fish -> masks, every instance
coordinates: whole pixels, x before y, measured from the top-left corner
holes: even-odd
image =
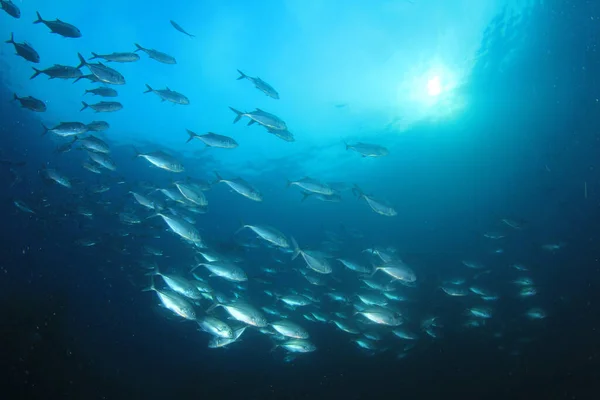
[[[267,131],[272,134],[283,140],[287,142],[294,142],[295,138],[293,134],[286,129],[280,130],[282,129],[274,129],[267,127]]]
[[[20,102],[21,107],[37,112],[45,112],[47,108],[45,103],[41,100],[35,98],[31,96],[23,97],[19,97],[15,92],[13,95],[13,99]]]
[[[171,311],[177,315],[188,320],[196,320],[196,314],[193,305],[190,303],[183,297],[174,292],[156,289],[154,284],[154,280],[152,280],[151,286],[142,291],[152,291],[156,292],[161,302],[165,308]]]
[[[242,117],[246,117],[250,119],[249,125],[251,125],[255,122],[271,130],[276,131],[287,131],[287,126],[285,122],[278,117],[274,115],[257,108],[255,111],[249,112],[242,112],[231,107],[228,107],[237,115],[232,123],[237,123]]]
[[[204,267],[211,272],[212,275],[222,278],[231,282],[244,282],[248,280],[248,278],[244,270],[240,267],[234,264],[228,262],[214,261],[215,262],[203,263],[199,263],[195,268],[200,266]]]
[[[26,42],[20,43],[15,42],[14,37],[14,33],[12,32],[9,40],[5,41],[5,43],[13,44],[17,55],[23,58],[28,61],[35,63],[39,63],[40,57],[36,50],[32,46]]]
[[[205,332],[209,333],[214,336],[227,339],[231,339],[234,338],[234,331],[229,325],[222,321],[214,317],[210,316],[205,316],[197,321],[201,329]]]
[[[168,101],[177,104],[185,105],[189,105],[190,103],[189,99],[184,95],[175,91],[173,91],[168,88],[156,90],[151,88],[147,83],[146,85],[147,89],[142,93],[149,93],[151,92],[156,94],[160,97],[162,101]]]
[[[103,131],[107,130],[110,126],[106,121],[92,121],[86,125],[88,131],[92,131],[96,132]]]
[[[269,324],[271,327],[284,336],[296,339],[309,339],[309,333],[303,328],[297,324],[285,319],[283,320],[277,321]]]
[[[12,202],[18,209],[26,213],[35,214],[36,214],[35,211],[34,211],[22,201],[20,200],[16,200]]]
[[[217,307],[223,307],[234,319],[252,326],[260,328],[268,326],[268,322],[262,313],[252,306],[243,302],[237,302],[233,303],[215,303],[207,312],[211,311]]]
[[[90,93],[103,97],[116,97],[118,96],[118,92],[114,89],[106,87],[97,87],[99,88],[89,89],[85,90],[84,95],[88,93]]]
[[[107,154],[93,151],[89,151],[88,154],[90,158],[91,159],[97,164],[111,171],[115,171],[117,168],[115,163]]]
[[[80,53],[78,53],[80,63],[77,68],[80,69],[86,66],[90,71],[100,82],[109,84],[118,85],[122,85],[126,83],[124,76],[114,69],[107,66],[101,63],[88,63]]]
[[[206,133],[208,134],[199,135],[190,130],[186,130],[190,138],[185,142],[188,143],[195,138],[201,141],[208,147],[212,147],[228,149],[232,149],[238,147],[238,143],[232,138],[210,132]]]
[[[165,53],[152,49],[143,48],[143,47],[136,43],[135,44],[135,45],[137,49],[134,51],[144,51],[150,58],[162,63],[169,64],[176,64],[176,59],[173,57]]]
[[[171,25],[178,31],[190,37],[195,37],[195,36],[185,31],[179,24],[172,20],[170,20]]]
[[[381,215],[386,216],[392,217],[397,215],[397,211],[394,208],[387,204],[377,200],[372,197],[367,195],[356,185],[353,190],[358,197],[364,199],[374,212]]]
[[[57,64],[44,70],[40,70],[32,66],[35,72],[30,78],[31,79],[35,78],[41,74],[46,74],[51,80],[56,78],[61,79],[66,79],[81,78],[83,74],[78,68],[74,67]]]
[[[240,75],[237,80],[245,79],[253,83],[257,89],[261,91],[266,95],[274,99],[280,99],[278,92],[270,85],[258,77],[254,78],[247,75],[242,72],[239,69],[237,70]]]
[[[110,152],[109,146],[102,140],[92,135],[87,136],[87,137],[79,139],[79,144],[84,148],[93,152],[100,153],[104,153],[106,154]]]
[[[287,341],[281,344],[276,344],[275,347],[281,347],[288,351],[292,353],[306,353],[313,352],[317,349],[315,345],[309,341],[300,339],[293,340]]]
[[[140,157],[144,158],[148,161],[153,165],[159,168],[172,172],[179,173],[184,171],[184,166],[177,160],[171,156],[161,151],[157,151],[149,153],[141,153],[136,149],[134,148],[136,153],[135,157]]]
[[[376,308],[371,308],[361,311],[357,311],[356,314],[362,315],[371,321],[375,322],[377,324],[391,326],[395,327],[401,325],[403,321],[402,317],[398,316],[393,312],[382,307],[374,307]]]
[[[71,38],[78,38],[82,36],[82,35],[79,29],[73,25],[62,21],[58,19],[51,21],[47,21],[42,18],[39,12],[36,11],[37,16],[37,20],[32,23],[36,24],[43,23],[50,29],[51,33],[59,34],[64,37]]]
[[[379,145],[359,142],[358,143],[351,145],[345,142],[346,150],[352,150],[358,153],[363,157],[367,158],[373,158],[385,156],[389,155],[389,149]]]
[[[292,248],[293,250],[292,260],[296,259],[300,255],[301,255],[309,268],[318,273],[323,274],[329,274],[332,272],[332,268],[328,260],[323,255],[318,252],[307,250],[301,250],[298,245],[295,239],[291,237]]]
[[[191,282],[184,278],[179,276],[161,273],[157,265],[156,264],[154,270],[147,275],[154,276],[159,276],[163,279],[166,284],[172,291],[181,295],[189,299],[195,300],[199,300],[203,298],[200,292],[196,286]]]
[[[80,122],[61,122],[60,124],[52,128],[49,128],[42,124],[44,131],[41,135],[44,135],[50,132],[62,137],[74,136],[86,133],[88,130],[88,126]]]
[[[87,79],[92,83],[103,83],[98,77],[91,73],[89,74],[83,74],[75,79],[74,78],[73,84],[77,82],[82,79]]]
[[[110,101],[108,102],[104,101],[94,104],[89,104],[83,101],[82,102],[83,106],[80,111],[82,111],[88,108],[92,109],[96,112],[113,112],[121,110],[123,106],[120,102]]]
[[[276,229],[272,227],[261,225],[243,225],[236,233],[240,231],[245,228],[251,229],[255,233],[262,239],[279,247],[285,248],[289,248],[290,244],[285,236],[281,232]]]
[[[327,196],[331,196],[337,193],[333,190],[330,186],[315,179],[309,177],[305,177],[297,181],[287,181],[287,187],[293,186],[297,186],[304,190],[312,193],[321,194]]]
[[[209,342],[208,347],[211,348],[219,348],[227,346],[232,343],[236,342],[239,338],[245,331],[247,328],[247,326],[242,326],[244,327],[234,330],[233,338],[225,338],[217,336],[213,337]]]
[[[13,17],[17,19],[19,19],[21,14],[20,10],[17,5],[16,5],[10,0],[0,0],[0,8],[1,8],[8,14]]]
[[[133,195],[134,199],[141,205],[149,209],[155,209],[155,205],[154,202],[147,197],[143,195],[133,191],[129,191],[129,193]]]
[[[88,60],[92,60],[100,58],[108,62],[117,62],[121,63],[134,62],[139,60],[140,56],[133,52],[114,52],[110,54],[98,54],[93,52],[90,54],[94,55]]]
[[[70,189],[72,186],[70,181],[67,177],[60,173],[56,170],[52,169],[44,169],[43,172],[48,179],[66,188]]]
[[[232,189],[243,196],[251,200],[259,202],[263,202],[263,197],[261,193],[247,182],[241,178],[237,178],[229,180],[223,179],[216,171],[217,183],[224,183],[228,185]]]
[[[154,216],[160,216],[165,222],[173,232],[190,242],[200,247],[204,247],[200,234],[196,228],[190,223],[179,217],[172,215],[170,216],[158,211]]]
[[[201,207],[205,207],[208,206],[208,202],[205,196],[201,190],[192,183],[174,182],[174,184],[183,196],[189,201]]]
[[[382,271],[394,279],[410,283],[415,282],[417,278],[413,270],[400,260],[394,262],[388,263],[378,267],[374,267],[373,274],[374,274],[378,271]]]

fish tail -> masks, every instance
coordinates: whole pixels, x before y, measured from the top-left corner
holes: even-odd
[[[353,194],[359,197],[359,198],[364,197],[364,193],[357,184],[354,184],[354,187],[352,189]]]
[[[134,145],[133,147],[135,154],[132,158],[132,159],[136,159],[138,157],[142,155],[142,154]]]
[[[346,150],[349,150],[351,146],[346,142],[344,140],[344,143]]]
[[[37,16],[37,20],[36,20],[33,22],[34,24],[43,23],[45,22],[38,11],[36,11]]]
[[[147,84],[144,85],[147,87],[147,91],[146,89],[143,93],[149,93],[155,91]]]
[[[48,133],[49,129],[50,128],[46,127],[42,122],[42,126],[44,130],[42,134],[42,136],[46,135]]]
[[[154,277],[152,274],[151,279],[151,283],[149,287],[142,289],[143,292],[149,291],[153,291],[157,290],[155,288],[154,281]]]
[[[80,76],[73,80],[75,81],[72,82],[73,84],[82,79],[86,76],[83,75],[81,76]]]
[[[34,79],[36,77],[40,74],[42,73],[42,71],[34,67],[31,68],[33,68],[35,72],[34,73],[30,78],[30,79]]]
[[[19,100],[19,98],[17,94],[15,93],[13,93],[13,100]]]
[[[187,132],[189,136],[188,140],[185,142],[188,143],[196,137],[198,136],[200,135],[198,135],[192,131],[188,129],[186,129]]]
[[[239,80],[247,78],[247,74],[246,76],[242,71],[241,72],[238,68],[237,72],[241,75],[236,79]]]
[[[242,112],[231,107],[229,107],[235,114],[236,112],[236,117],[233,122],[233,123],[237,123],[241,118],[243,113]]]
[[[292,243],[293,249],[292,261],[293,260],[295,260],[298,256],[300,253],[300,249],[294,237],[292,235],[290,238]]]
[[[9,43],[13,44],[15,43],[14,40],[14,34],[15,33],[11,32],[11,35],[9,40],[5,41],[5,43]]]
[[[288,188],[292,186],[293,182],[288,179],[286,179],[286,188]]]
[[[304,202],[308,197],[312,195],[312,193],[310,192],[302,192],[302,196],[303,196],[301,200],[301,202]]]
[[[140,51],[146,50],[144,48],[137,43],[134,43],[137,48],[135,51],[135,52]]]
[[[90,53],[93,55],[91,58],[88,59],[91,60],[96,59],[101,57],[97,54],[93,52]]]
[[[91,90],[86,89],[84,93],[85,96],[86,94],[91,92]]]
[[[87,65],[87,63],[83,56],[82,57],[81,53],[78,53],[78,57],[80,61],[80,65],[76,68],[79,69]]]
[[[82,111],[89,107],[89,106],[86,102],[82,101],[82,104],[83,106],[80,111]]]
[[[157,264],[154,264],[153,270],[145,274],[147,276],[159,276],[160,274],[159,268]]]
[[[275,343],[272,348],[271,348],[269,352],[272,353],[276,351],[276,350],[280,345],[276,343]]]
[[[216,309],[218,307],[223,305],[217,302],[214,303],[214,304],[209,307],[206,311],[207,314],[210,313]]]
[[[215,174],[217,179],[217,182],[223,181],[223,179],[217,171],[214,171]]]

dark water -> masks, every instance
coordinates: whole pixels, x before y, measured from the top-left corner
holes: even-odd
[[[131,228],[120,223],[117,213],[136,208],[127,192],[144,180],[167,186],[173,177],[133,159],[128,143],[109,142],[118,172],[105,179],[82,171],[83,150],[55,155],[56,142],[40,135],[39,121],[31,113],[8,103],[13,93],[8,84],[2,87],[0,158],[25,165],[0,164],[0,200],[2,207],[0,298],[2,343],[0,361],[3,398],[66,398],[99,399],[144,398],[320,399],[428,398],[505,399],[597,399],[600,375],[599,261],[598,238],[600,179],[597,169],[600,123],[600,56],[598,52],[600,4],[590,1],[548,1],[530,7],[519,19],[502,12],[488,26],[468,81],[456,90],[469,101],[465,112],[442,122],[424,119],[399,136],[391,127],[379,134],[381,142],[397,146],[384,166],[359,168],[340,178],[391,199],[399,215],[392,220],[372,213],[366,205],[345,192],[342,203],[331,205],[309,200],[300,204],[298,192],[283,189],[286,177],[302,175],[299,159],[310,157],[310,152],[278,159],[252,180],[270,199],[258,205],[215,185],[208,193],[211,211],[197,218],[202,236],[221,251],[241,255],[254,267],[263,263],[268,252],[244,250],[234,245],[232,236],[242,221],[271,223],[303,243],[316,247],[327,229],[345,233],[350,228],[364,232],[363,239],[346,239],[341,250],[346,255],[374,245],[395,246],[417,273],[420,285],[411,295],[415,302],[405,310],[410,322],[435,315],[445,322],[438,339],[423,336],[405,358],[398,359],[397,341],[386,339],[389,350],[372,356],[359,351],[348,335],[330,325],[310,324],[310,335],[318,350],[287,364],[265,336],[251,328],[229,349],[207,349],[207,335],[158,307],[157,296],[140,291],[149,282],[138,262],[148,258],[142,251],[143,243],[162,248],[169,258],[158,260],[164,270],[178,271],[193,262],[193,252],[156,219]],[[494,271],[483,281],[500,296],[489,324],[474,330],[461,328],[471,297],[456,300],[437,290],[440,281],[464,272],[460,259],[483,259]],[[508,266],[517,262],[528,266],[539,292],[533,301],[518,298],[510,281],[517,276]],[[39,171],[48,164],[81,181],[71,191],[46,183]],[[204,153],[195,158],[180,153],[185,164],[209,177],[221,160]],[[273,283],[281,289],[304,287],[288,263]],[[529,306],[543,307],[548,317],[533,322],[522,316]],[[499,245],[481,237],[488,230],[508,233]],[[347,292],[357,291],[360,285],[336,269]],[[13,200],[23,200],[37,212],[34,216],[15,209]],[[512,231],[500,222],[503,217],[518,220],[524,228]],[[82,204],[96,212],[91,221],[74,212]],[[90,186],[106,182],[112,190],[101,194],[90,193]],[[81,247],[74,243],[83,237],[99,240],[95,247]],[[255,287],[250,286],[251,298],[270,305]],[[557,252],[540,250],[547,243],[565,243]],[[335,306],[324,301],[322,311],[335,312]],[[241,170],[228,173],[252,170],[252,159]],[[129,237],[116,234],[130,228]],[[492,254],[500,246],[504,253]]]

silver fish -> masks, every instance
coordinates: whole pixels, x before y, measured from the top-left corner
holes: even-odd
[[[132,62],[138,61],[140,58],[138,54],[130,52],[114,52],[110,54],[105,54],[103,55],[92,52],[93,57],[89,58],[90,61],[96,59],[101,58],[109,62],[117,62],[121,63]]]
[[[90,72],[97,77],[100,82],[117,85],[121,85],[126,83],[124,77],[119,72],[112,68],[108,67],[101,63],[88,63],[79,52],[78,55],[80,62],[79,66],[77,68],[79,69],[85,66],[89,68]]]
[[[274,99],[279,99],[279,95],[277,91],[270,85],[258,77],[251,77],[245,74],[239,70],[237,70],[240,75],[236,80],[246,79],[253,83],[255,87],[264,93],[268,96]]]
[[[14,33],[11,32],[10,39],[5,42],[6,43],[13,44],[15,48],[16,54],[20,56],[28,61],[35,63],[39,63],[40,57],[36,50],[32,46],[26,42],[18,43],[14,41]]]
[[[184,167],[181,163],[171,156],[161,151],[159,151],[148,153],[141,153],[135,149],[136,153],[136,157],[140,157],[144,158],[148,161],[153,165],[157,167],[168,171],[173,172],[179,173],[184,171]]]
[[[24,97],[20,97],[14,92],[13,99],[17,101],[21,104],[21,107],[37,112],[45,112],[47,108],[44,102],[31,96]]]
[[[169,64],[176,64],[176,59],[173,57],[165,53],[152,49],[143,48],[143,47],[136,43],[135,42],[135,46],[138,48],[134,51],[144,51],[151,58],[162,63]]]
[[[73,25],[59,20],[59,19],[52,21],[47,21],[42,18],[39,12],[36,12],[38,18],[32,23],[37,24],[42,23],[46,25],[51,31],[51,33],[55,33],[60,35],[64,37],[75,38],[81,37],[81,33],[79,29]]]
[[[185,142],[188,143],[195,138],[203,142],[206,146],[219,148],[232,149],[238,147],[238,143],[232,138],[210,132],[206,133],[208,134],[199,135],[195,133],[190,130],[186,130],[190,138]]]
[[[160,97],[162,101],[168,101],[177,104],[185,105],[189,105],[190,103],[189,99],[184,95],[172,90],[167,87],[164,89],[160,89],[156,90],[152,88],[146,83],[147,90],[143,93],[149,93],[151,92],[156,94]]]
[[[96,112],[113,112],[121,110],[123,107],[121,103],[112,101],[108,102],[103,101],[95,104],[88,104],[82,101],[83,106],[80,111],[82,111],[89,107],[93,109]]]
[[[345,142],[346,150],[354,150],[360,154],[364,157],[369,157],[373,158],[376,157],[380,157],[389,155],[389,150],[383,146],[359,142],[358,143],[351,145]]]
[[[223,179],[216,171],[217,183],[224,183],[228,185],[232,189],[243,196],[251,200],[259,202],[264,201],[261,193],[247,182],[241,178],[237,178],[229,180]]]
[[[231,107],[229,107],[235,114],[236,112],[236,117],[233,122],[234,123],[238,122],[242,117],[246,117],[250,119],[249,126],[256,122],[261,125],[266,127],[267,129],[276,130],[286,131],[287,127],[286,123],[278,117],[274,115],[257,108],[255,111],[249,112],[242,112],[235,109]]]

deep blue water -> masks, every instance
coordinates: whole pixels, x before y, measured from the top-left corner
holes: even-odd
[[[31,42],[41,56],[40,69],[58,63],[77,65],[76,53],[133,51],[135,42],[176,56],[177,65],[161,65],[144,55],[134,64],[109,64],[124,74],[128,83],[116,87],[125,109],[108,114],[79,111],[82,92],[93,84],[30,77],[32,64],[14,55],[11,44],[1,47],[0,199],[3,215],[0,290],[2,345],[0,373],[6,398],[215,398],[250,399],[494,398],[595,399],[598,392],[600,340],[598,304],[598,182],[600,59],[598,52],[600,5],[590,1],[496,2],[475,6],[468,2],[422,2],[273,2],[222,4],[214,2],[156,6],[111,2],[101,9],[78,3],[19,2],[21,19],[1,13],[1,35]],[[253,305],[277,307],[306,328],[318,350],[285,363],[283,349],[272,351],[273,339],[249,327],[240,340],[224,349],[207,349],[209,335],[163,308],[155,294],[141,291],[150,283],[143,264],[157,261],[162,271],[190,278],[197,250],[173,234],[161,220],[132,200],[130,189],[164,199],[146,187],[167,188],[180,178],[215,180],[213,170],[228,178],[242,176],[261,191],[265,200],[255,203],[215,183],[207,193],[208,213],[191,215],[206,245],[220,253],[242,258],[249,279],[243,290],[198,270],[219,291],[239,294]],[[356,275],[335,261],[325,287],[311,287],[297,271],[304,263],[255,239],[258,249],[239,246],[239,237],[254,238],[249,232],[235,233],[242,223],[273,225],[304,247],[367,262],[363,248],[392,246],[417,275],[416,288],[397,287],[411,300],[397,306],[409,328],[419,333],[417,344],[399,359],[403,344],[385,328],[374,327],[326,298],[332,289],[350,294],[365,292]],[[70,152],[55,154],[55,148],[69,141],[42,131],[41,123],[106,120],[111,128],[95,135],[107,142],[118,170],[92,174],[80,166],[89,158],[76,142]],[[304,309],[288,310],[264,293],[265,289],[282,293],[307,290],[322,301],[310,308],[330,315],[341,310],[364,331],[386,332],[375,355],[362,351],[336,326],[303,320]],[[307,199],[285,182],[305,177],[360,186],[367,193],[391,203],[399,215],[388,217],[376,214],[349,190],[342,191],[340,204]],[[296,140],[290,144],[245,121],[234,125],[230,106],[248,111],[259,107],[283,117]],[[460,276],[490,290],[500,298],[483,304],[477,296],[449,297],[440,288],[445,280]],[[240,142],[237,149],[204,149],[198,140],[186,145],[185,129],[226,134]],[[165,150],[181,161],[186,172],[176,174],[155,168],[135,155],[134,146],[143,151]],[[46,18],[58,17],[81,28],[82,38],[66,39],[51,35],[45,26],[33,23],[36,9]],[[189,106],[164,104],[153,94],[142,94],[145,83],[180,91],[190,98]],[[389,148],[389,156],[370,159],[344,149],[344,141],[376,143]],[[266,80],[280,92],[280,100],[268,98],[246,81],[236,81],[238,69]],[[479,328],[465,328],[467,307],[490,306],[494,315]],[[49,110],[38,114],[19,107],[12,93],[43,98]],[[521,275],[534,279],[537,295],[522,299],[513,281]],[[44,168],[56,169],[73,180],[71,190],[44,179]],[[434,339],[420,327],[421,320],[435,316],[441,321]],[[435,75],[443,82],[440,96],[427,95],[427,81]],[[545,318],[534,321],[523,316],[532,306],[544,309]],[[197,37],[189,39],[169,26],[172,18]],[[140,217],[140,224],[126,225],[118,217],[125,212]],[[481,271],[467,268],[460,261],[473,259],[486,265]],[[144,244],[163,250],[161,258],[145,254]],[[329,250],[330,232],[342,238],[337,250]],[[25,213],[13,204],[23,200],[36,214]],[[92,220],[77,212],[82,205],[94,212]],[[506,235],[497,241],[483,237],[487,231]],[[111,188],[103,194],[91,191],[99,183]],[[212,303],[205,299],[195,307],[199,314]],[[266,266],[278,269],[273,278],[260,271]],[[510,267],[515,262],[529,267],[525,274]],[[82,238],[98,242],[89,248],[77,244]],[[502,219],[517,221],[521,229],[511,229]],[[542,249],[547,244],[561,244],[555,252]]]

